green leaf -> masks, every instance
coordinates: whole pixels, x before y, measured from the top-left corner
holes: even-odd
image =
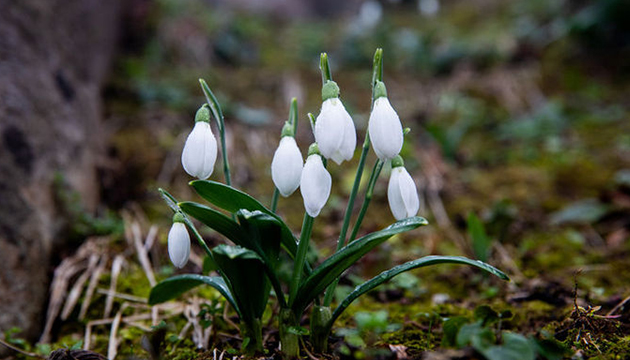
[[[204,205],[193,202],[180,202],[178,205],[181,210],[187,214],[195,218],[207,226],[229,239],[237,245],[246,246],[246,236],[243,230],[236,222],[218,211]]]
[[[535,360],[536,356],[535,345],[531,343],[527,338],[522,335],[505,331],[502,335],[503,344],[491,346],[489,347],[479,348],[473,343],[473,347],[485,356],[486,359],[491,360]]]
[[[231,246],[223,244],[212,249],[213,257],[222,274],[229,280],[229,284],[230,290],[240,311],[241,319],[246,322],[250,322],[261,318],[268,300],[271,287],[265,273],[265,266],[260,256],[253,251],[239,246]]]
[[[214,181],[202,180],[196,180],[189,183],[201,197],[218,207],[230,212],[235,213],[242,209],[250,211],[258,210],[271,216],[279,221],[282,229],[282,244],[291,257],[295,257],[297,249],[297,240],[293,235],[291,231],[281,218],[268,209],[257,200],[246,193],[229,186]]]
[[[208,285],[218,290],[221,294],[236,310],[240,314],[239,309],[236,305],[228,286],[222,277],[216,276],[211,277],[195,274],[185,274],[172,277],[162,281],[153,287],[150,293],[148,302],[151,305],[162,303],[177,297],[189,290],[203,284]]]
[[[474,214],[476,213],[471,212],[468,217],[467,221],[468,233],[471,239],[473,251],[476,258],[482,261],[487,261],[491,246],[492,243],[491,240],[486,233],[485,227],[479,218]]]
[[[474,311],[474,316],[476,320],[481,321],[483,326],[487,326],[493,324],[499,320],[499,314],[490,307],[491,306],[484,305],[477,307]]]
[[[505,273],[486,263],[479,261],[457,256],[426,256],[397,266],[385,271],[373,278],[356,287],[339,305],[333,313],[330,325],[334,322],[337,317],[357,298],[385,282],[400,274],[413,269],[428,266],[439,264],[460,264],[473,266],[495,275],[504,280],[509,280],[509,278]],[[312,273],[314,274],[320,269],[318,268]]]
[[[559,360],[563,359],[568,352],[565,346],[560,342],[552,337],[547,339],[541,339],[531,338],[530,341],[534,344],[539,355],[548,360]]]
[[[418,217],[412,217],[397,222],[382,230],[371,233],[359,239],[352,242],[328,258],[307,277],[300,286],[296,297],[292,305],[292,309],[296,315],[301,314],[308,304],[316,297],[331,283],[365,254],[394,235],[414,229],[420,226],[429,224],[424,218]]]
[[[483,327],[481,320],[474,323],[461,326],[456,338],[456,344],[459,349],[469,345],[476,345],[475,349],[479,351],[491,346],[496,342],[495,337],[493,332],[488,328]]]
[[[458,316],[447,319],[443,325],[443,330],[442,347],[454,347],[456,344],[457,335],[461,327],[466,324],[470,320],[466,317],[462,316]]]

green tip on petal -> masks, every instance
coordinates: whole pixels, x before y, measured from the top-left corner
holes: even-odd
[[[308,156],[315,154],[322,156],[319,150],[318,144],[315,142],[309,146],[308,152]]]
[[[294,135],[294,128],[292,124],[288,121],[286,121],[282,129],[281,136],[282,137],[289,136],[293,137]]]
[[[382,81],[377,81],[374,90],[374,98],[375,100],[382,97],[387,97],[387,93],[385,85]]]
[[[195,122],[201,122],[199,121],[206,122],[210,123],[210,109],[208,105],[209,104],[203,104],[197,111],[195,117]]]
[[[392,168],[400,167],[404,167],[404,162],[401,156],[399,155],[397,155],[391,160]]]
[[[325,101],[332,98],[336,98],[339,97],[340,91],[339,87],[338,86],[334,81],[328,80],[322,87],[322,101]]]
[[[173,217],[173,223],[185,223],[185,219],[184,215],[179,212],[176,212]]]

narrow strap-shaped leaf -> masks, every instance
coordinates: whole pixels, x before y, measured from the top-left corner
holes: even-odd
[[[219,276],[206,276],[195,274],[184,274],[171,277],[160,282],[151,289],[148,302],[151,305],[162,303],[175,298],[188,291],[202,284],[208,285],[218,290],[221,294],[236,310],[240,317],[240,311],[236,304],[227,284],[223,278]]]
[[[316,297],[331,283],[365,254],[394,235],[414,229],[420,226],[429,224],[424,218],[418,217],[412,217],[397,222],[382,230],[371,233],[347,245],[326,260],[315,269],[303,282],[300,286],[298,293],[291,307],[295,314],[301,314],[308,304]]]
[[[199,195],[206,200],[216,206],[230,212],[235,213],[241,209],[245,209],[249,211],[253,211],[258,210],[270,215],[280,222],[282,229],[282,244],[292,258],[294,257],[297,250],[297,240],[288,227],[281,218],[268,209],[257,200],[248,194],[229,186],[217,182],[206,180],[196,180],[189,183]]]
[[[331,326],[344,310],[357,298],[385,282],[402,273],[413,269],[428,266],[447,263],[468,265],[476,267],[488,272],[504,280],[509,280],[508,276],[498,269],[486,263],[480,261],[458,256],[426,256],[394,267],[381,273],[373,278],[357,286],[339,305],[334,311],[329,322]]]
[[[178,205],[181,210],[200,221],[207,226],[229,239],[237,245],[248,247],[246,243],[246,236],[240,225],[227,216],[222,213],[207,206],[192,202],[181,202]]]

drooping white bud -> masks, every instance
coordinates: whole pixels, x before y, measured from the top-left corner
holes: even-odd
[[[179,222],[176,218],[168,234],[168,251],[170,259],[174,266],[181,269],[188,261],[190,254],[190,246],[191,248],[190,238],[186,226],[183,222]]]
[[[309,151],[309,155],[305,163],[301,176],[300,190],[303,198],[304,204],[307,214],[313,217],[317,217],[328,200],[331,190],[332,180],[330,175],[324,166],[321,156],[319,154]]]
[[[204,105],[198,110],[195,121],[195,125],[192,131],[187,138],[182,154],[182,164],[185,170],[190,175],[202,179],[206,179],[212,175],[217,156],[217,142],[212,131],[209,123],[210,115],[209,109]]]
[[[416,215],[419,209],[419,198],[417,192],[416,186],[412,178],[403,165],[400,156],[396,156],[392,161],[392,167],[388,188],[388,201],[392,213],[397,220],[401,220]]]
[[[280,141],[279,145],[274,155],[271,166],[272,180],[282,196],[287,197],[293,193],[300,185],[302,170],[304,164],[301,153],[293,136],[283,136]]]
[[[346,110],[340,99],[335,96],[335,91],[329,91],[328,87],[332,87],[338,93],[338,86],[333,82],[329,80],[322,90],[324,100],[320,113],[317,117],[315,124],[314,132],[315,140],[319,146],[319,150],[324,157],[332,160],[339,164],[346,160],[350,160],[353,156],[356,145],[356,130],[352,119]]]
[[[402,148],[403,142],[403,130],[401,122],[398,115],[391,105],[387,97],[380,97],[375,100],[373,109],[370,115],[368,129],[371,143],[376,155],[383,161],[389,160],[398,155]]]

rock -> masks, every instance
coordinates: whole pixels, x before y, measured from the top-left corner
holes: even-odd
[[[40,333],[48,293],[51,259],[56,249],[65,242],[60,231],[65,225],[55,198],[53,180],[60,174],[71,190],[80,194],[85,209],[95,209],[99,192],[96,168],[97,160],[105,150],[105,140],[101,128],[102,108],[100,90],[117,43],[120,12],[119,0],[21,0],[17,1],[0,1],[0,278],[0,332],[16,326],[24,330],[20,335],[34,340]]]

